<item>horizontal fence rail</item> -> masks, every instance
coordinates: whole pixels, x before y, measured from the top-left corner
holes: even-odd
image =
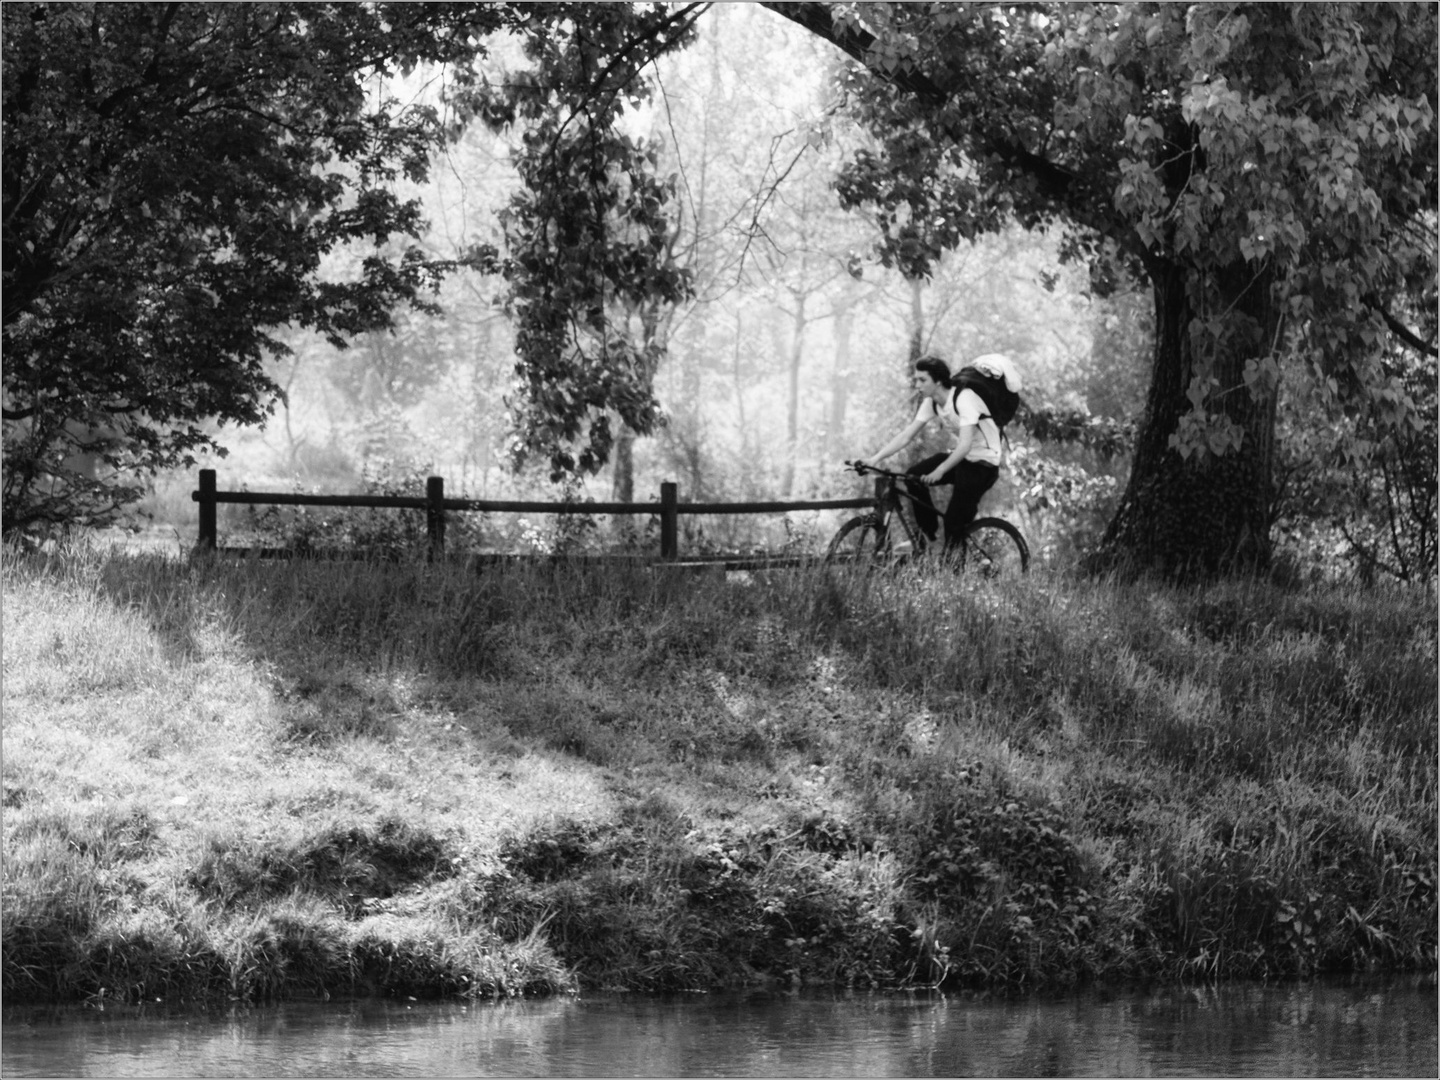
[[[666,562],[680,562],[678,520],[681,515],[719,515],[758,514],[831,509],[869,509],[875,506],[875,498],[862,498],[732,503],[682,503],[675,482],[662,482],[659,502],[551,502],[446,498],[443,477],[428,477],[425,496],[323,495],[218,490],[216,470],[206,469],[199,472],[199,488],[191,494],[199,509],[199,550],[219,550],[216,506],[222,504],[410,509],[426,511],[428,554],[434,559],[444,555],[446,512],[542,513],[599,515],[648,514],[660,518],[660,560]],[[804,560],[791,556],[694,556],[682,561],[697,564],[723,564],[729,569],[772,568],[798,564]],[[484,556],[485,562],[501,562],[518,556]],[[281,554],[261,549],[255,554]]]

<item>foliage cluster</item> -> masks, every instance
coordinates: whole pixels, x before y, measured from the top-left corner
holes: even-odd
[[[4,529],[105,520],[136,495],[134,475],[185,461],[216,444],[213,423],[257,424],[269,414],[279,390],[264,366],[268,356],[285,351],[274,333],[286,323],[311,328],[338,344],[363,331],[388,327],[395,308],[418,302],[455,261],[431,259],[415,242],[423,230],[417,201],[397,195],[398,179],[423,180],[443,130],[437,109],[403,104],[375,80],[418,63],[470,61],[482,36],[514,20],[506,7],[437,9],[404,5],[187,4],[183,5],[19,3],[4,10]],[[326,259],[354,244],[367,248],[348,279],[325,273]]]
[[[910,572],[882,578],[792,571],[742,582],[622,567],[544,565],[490,574],[426,563],[279,564],[6,553],[4,989],[16,996],[227,992],[254,998],[309,992],[495,993],[571,985],[690,989],[763,979],[816,984],[1037,986],[1103,978],[1273,976],[1375,968],[1432,970],[1436,960],[1436,621],[1424,590],[1074,583],[1038,574],[999,591]]]
[[[1010,446],[1006,466],[1017,491],[1017,508],[1033,552],[1045,564],[1070,567],[1098,547],[1105,528],[1118,502],[1124,469],[1128,463],[1128,455],[1120,456],[1089,450],[1084,441],[1039,443],[1018,439]],[[1081,430],[1098,431],[1103,444],[1108,441],[1115,426],[1103,422],[1084,425]]]
[[[293,506],[268,505],[246,505],[237,522],[230,523],[236,534],[226,536],[226,544],[280,549],[302,555],[321,553],[346,554],[370,558],[393,559],[422,555],[428,545],[424,510]],[[384,462],[364,474],[360,494],[393,497],[423,497],[427,469],[393,470]]]
[[[561,17],[537,8],[522,40],[533,67],[453,93],[452,101],[462,122],[474,117],[496,131],[518,128],[514,160],[521,186],[500,214],[507,256],[499,267],[510,287],[504,303],[515,324],[518,393],[512,402],[519,432],[512,452],[518,463],[539,453],[549,460],[553,480],[596,472],[612,453],[611,411],[634,433],[650,434],[661,420],[652,384],[665,347],[655,333],[654,312],[689,295],[689,274],[673,259],[675,176],[659,177],[657,148],[617,130],[620,117],[650,100],[651,86],[639,73],[648,63],[693,39],[693,22],[704,6],[646,7],[619,4],[590,7],[566,5]]]
[[[1251,9],[1153,4],[1011,8],[918,4],[860,9],[781,3],[769,6],[844,49],[854,59],[844,83],[880,145],[855,154],[838,183],[847,205],[870,207],[882,222],[881,257],[913,274],[925,274],[942,252],[1008,221],[1065,223],[1068,255],[1090,262],[1098,286],[1130,275],[1150,282],[1154,298],[1156,346],[1149,394],[1126,492],[1104,540],[1111,555],[1185,573],[1268,563],[1276,394],[1288,326],[1302,337],[1320,404],[1385,402],[1384,421],[1392,430],[1420,407],[1380,360],[1389,337],[1433,356],[1435,347],[1399,317],[1408,305],[1433,291],[1436,134],[1435,12],[1406,6],[1274,5]],[[1198,511],[1210,524],[1199,533],[1188,524]]]
[[[1393,350],[1386,355],[1386,367],[1416,407],[1403,423],[1392,423],[1393,393],[1358,408],[1325,410],[1323,425],[1311,414],[1299,417],[1294,395],[1282,395],[1280,425],[1284,449],[1276,511],[1280,550],[1304,566],[1333,573],[1343,568],[1364,582],[1387,578],[1417,582],[1434,581],[1440,561],[1436,546],[1440,533],[1440,439],[1435,358]],[[1288,373],[1302,385],[1314,378],[1303,370]]]

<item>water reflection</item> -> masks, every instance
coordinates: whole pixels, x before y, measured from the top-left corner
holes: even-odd
[[[1437,999],[1433,986],[1326,984],[1085,993],[1056,999],[991,1000],[960,996],[716,995],[658,999],[616,995],[479,1005],[366,1002],[238,1010],[220,1015],[165,1015],[149,1010],[68,1011],[6,1010],[0,1047],[0,1071],[6,1076],[199,1076],[1135,1076],[1168,1075],[1281,1076],[1437,1075]]]

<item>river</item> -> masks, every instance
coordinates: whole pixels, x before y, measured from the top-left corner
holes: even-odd
[[[307,1003],[206,1013],[164,1011],[163,1004],[144,1008],[70,1009],[7,1008],[0,1019],[0,1071],[5,1077],[258,1076],[1378,1076],[1437,1076],[1437,995],[1432,983],[1323,982],[1086,992],[1059,997],[993,998],[972,995],[728,994],[651,997],[602,993],[566,999],[471,1004],[382,1001]]]

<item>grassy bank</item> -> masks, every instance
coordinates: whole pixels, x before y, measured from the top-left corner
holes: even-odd
[[[1099,978],[1260,976],[1378,968],[1433,970],[1436,962],[1436,607],[1424,592],[1283,591],[1251,582],[1188,590],[1035,577],[998,592],[921,575],[878,578],[796,570],[745,583],[632,569],[553,568],[480,575],[444,566],[225,563],[73,552],[4,558],[3,989],[7,1002],[104,996],[168,1001],[360,993],[505,995],[586,987],[702,988],[764,980],[865,985],[1054,985]]]

